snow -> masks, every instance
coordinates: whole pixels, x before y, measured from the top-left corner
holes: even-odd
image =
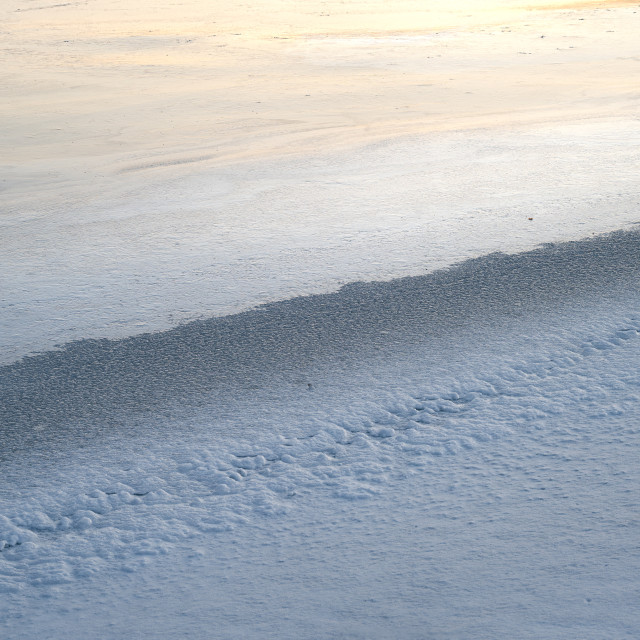
[[[467,637],[633,637],[640,623],[634,605],[640,559],[637,552],[638,429],[640,310],[637,290],[639,234],[626,233],[509,256],[486,257],[447,272],[385,283],[351,286],[335,294],[296,299],[230,318],[242,331],[251,318],[264,353],[233,338],[234,358],[214,359],[218,341],[203,342],[220,318],[159,335],[156,340],[190,344],[203,369],[189,368],[196,387],[171,398],[157,398],[155,361],[166,358],[161,343],[149,351],[145,336],[110,344],[123,355],[119,370],[105,367],[102,341],[85,343],[94,372],[84,366],[86,380],[134,373],[139,386],[138,410],[104,432],[84,429],[72,388],[55,396],[69,414],[68,432],[58,433],[61,423],[46,426],[25,450],[3,462],[11,483],[3,487],[2,555],[3,589],[11,604],[1,615],[13,638],[32,637],[46,628],[51,638],[99,626],[102,638],[123,637],[131,627],[142,637],[197,637],[214,624],[216,637],[232,637],[240,628],[244,637],[389,637],[400,627],[403,637]],[[305,322],[304,307],[331,332],[356,316],[361,325],[320,343],[286,319]],[[54,359],[64,380],[68,358],[79,367],[80,345],[8,367],[8,373]],[[199,383],[216,372],[235,378],[214,401]],[[258,366],[253,380],[236,377],[246,360],[270,363],[281,375]],[[105,416],[115,411],[121,397],[115,392],[96,412]],[[130,357],[133,346],[144,346],[147,359],[140,368]],[[7,395],[20,394],[24,378],[17,375]],[[33,611],[31,601],[46,596],[47,608]],[[37,416],[40,399],[21,404]]]
[[[134,11],[130,3],[96,0],[93,8],[71,5],[50,10],[5,11],[11,55],[4,82],[14,99],[3,109],[3,136],[16,150],[3,160],[2,228],[4,273],[0,346],[2,364],[82,338],[118,338],[172,327],[189,320],[232,313],[303,294],[331,292],[348,282],[417,275],[495,251],[523,251],[550,241],[575,240],[638,223],[638,157],[636,8],[525,12],[506,2],[498,14],[479,3],[419,10],[414,4],[363,3],[355,14],[339,3],[297,11],[281,4],[237,29],[246,9],[222,2],[209,23],[188,21],[193,10],[207,16],[212,10],[196,0],[151,11],[145,2]],[[476,16],[474,25],[466,24],[465,9]]]
[[[637,8],[633,3],[486,6],[364,2],[218,4],[216,11],[198,0],[129,6],[119,0],[28,7],[11,0],[2,10],[10,55],[2,78],[14,100],[2,107],[3,134],[16,148],[3,162],[0,408],[0,636],[10,638],[525,638],[638,638],[640,382],[640,233],[638,229]]]
[[[122,198],[109,193],[94,204],[11,225],[3,231],[9,246],[3,258],[12,277],[5,291],[4,361],[85,337],[117,337],[171,327],[182,321],[244,310],[265,302],[306,294],[329,292],[353,280],[380,280],[422,273],[495,251],[521,251],[549,241],[570,240],[630,226],[638,221],[638,121],[598,120],[581,126],[559,125],[506,133],[477,131],[404,138],[400,141],[373,143],[349,152],[300,159],[246,163],[213,173],[193,171],[184,178],[149,185]]]

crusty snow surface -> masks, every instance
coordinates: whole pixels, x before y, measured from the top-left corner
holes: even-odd
[[[0,640],[237,639],[640,639],[640,230],[637,2],[358,0],[249,0],[93,0],[86,2],[3,0],[0,131],[6,152],[0,163]]]
[[[640,424],[640,234],[623,232],[578,242],[553,245],[516,255],[495,254],[424,276],[381,283],[355,283],[333,294],[293,299],[234,316],[192,323],[170,331],[117,341],[87,340],[3,367],[2,409],[5,479],[0,490],[0,627],[5,638],[637,638],[640,633],[639,468]]]

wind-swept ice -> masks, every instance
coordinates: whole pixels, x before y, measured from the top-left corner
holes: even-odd
[[[4,273],[0,343],[3,362],[84,337],[118,337],[171,327],[190,319],[225,314],[301,294],[334,291],[347,282],[419,274],[497,250],[518,252],[548,241],[574,240],[638,223],[637,6],[521,9],[514,3],[467,2],[451,7],[410,3],[307,3],[301,8],[273,0],[247,5],[191,1],[174,4],[106,2],[36,8],[11,0],[3,8],[8,55],[2,83],[12,99],[3,102],[0,124],[5,144],[1,217]]]
[[[0,128],[5,144],[0,197],[0,636],[14,640],[40,638],[367,638],[637,638],[640,630],[636,599],[639,586],[640,269],[637,38],[640,7],[631,2],[519,3],[311,2],[109,2],[53,3],[7,0],[0,9],[4,50]]]

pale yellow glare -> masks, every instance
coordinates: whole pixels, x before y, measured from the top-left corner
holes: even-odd
[[[614,114],[624,116],[637,110],[637,3],[504,0],[499,2],[432,0],[260,0],[238,3],[234,0],[94,0],[90,2],[57,3],[53,0],[5,0],[0,8],[0,21],[3,25],[4,58],[0,73],[0,134],[12,150],[5,173],[7,189],[30,198],[34,177],[84,189],[98,175],[102,181],[140,170],[184,167],[190,163],[224,164],[242,158],[336,148],[411,133],[479,127],[500,127]]]
[[[428,31],[436,29],[480,26],[514,18],[527,10],[544,10],[577,9],[638,4],[633,0],[589,0],[578,2],[569,0],[550,3],[546,0],[504,0],[489,2],[482,0],[464,0],[453,2],[446,0],[326,0],[300,2],[293,0],[256,0],[244,4],[229,1],[187,0],[180,2],[154,2],[147,0],[132,2],[98,0],[91,2],[56,3],[45,0],[8,0],[4,10],[6,20],[15,31],[37,31],[95,38],[131,37],[192,36],[238,33],[245,37],[288,37],[330,34],[395,33]]]

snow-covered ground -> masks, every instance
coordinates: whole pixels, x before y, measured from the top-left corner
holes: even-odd
[[[525,11],[515,3],[464,2],[459,4],[410,2],[304,3],[304,9],[273,0],[246,5],[198,0],[169,3],[98,0],[49,7],[24,0],[7,0],[2,7],[7,55],[0,84],[9,98],[0,103],[0,134],[3,140],[1,225],[3,270],[0,363],[86,337],[119,337],[167,328],[187,320],[244,310],[263,302],[335,290],[346,282],[416,275],[494,251],[520,251],[548,241],[570,240],[627,227],[638,221],[638,9],[637,5]]]
[[[10,0],[2,6],[4,44],[2,132],[9,145],[2,161],[2,277],[0,427],[0,638],[637,638],[640,633],[640,467],[640,252],[637,3],[495,3],[340,2],[158,3],[99,0],[56,4]]]
[[[10,425],[2,497],[2,620],[9,637],[127,637],[422,638],[427,637],[634,638],[638,631],[639,520],[640,326],[640,235],[635,233],[552,247],[516,256],[490,256],[445,273],[371,285],[353,285],[336,294],[297,299],[231,318],[192,324],[176,331],[117,342],[87,342],[8,367],[3,422]]]

